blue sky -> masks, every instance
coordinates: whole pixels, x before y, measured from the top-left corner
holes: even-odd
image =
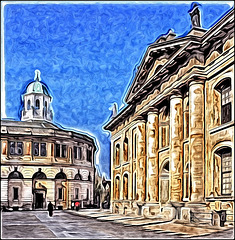
[[[52,107],[54,112],[54,122],[68,128],[78,129],[84,132],[88,132],[97,139],[99,150],[99,162],[100,170],[110,177],[110,133],[102,131],[102,126],[106,123],[111,114],[110,108],[115,101],[119,108],[123,107],[125,94],[132,81],[136,67],[140,62],[149,44],[155,41],[158,36],[165,33],[171,28],[179,36],[189,31],[191,27],[188,11],[192,2],[175,3],[149,2],[136,3],[132,2],[107,3],[97,2],[89,3],[75,2],[69,3],[57,2],[57,4],[47,3],[30,3],[23,4],[19,2],[15,4],[7,3],[3,9],[4,19],[3,27],[4,31],[4,54],[5,64],[1,63],[2,67],[2,79],[5,79],[5,96],[5,105],[4,109],[8,118],[20,120],[21,95],[28,83],[34,79],[34,71],[38,68],[41,72],[41,80],[48,86],[53,97]],[[231,8],[231,2],[221,2],[200,2],[201,17],[202,27],[207,29]]]

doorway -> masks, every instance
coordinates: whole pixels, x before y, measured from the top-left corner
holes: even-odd
[[[35,193],[35,208],[43,208],[43,193]]]
[[[169,160],[165,162],[162,168],[160,175],[160,200],[161,204],[166,204],[169,199]]]

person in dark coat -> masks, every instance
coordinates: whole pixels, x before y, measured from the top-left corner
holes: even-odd
[[[76,211],[78,211],[80,208],[80,203],[79,202],[75,202]]]
[[[51,217],[53,216],[53,203],[52,205],[51,200],[48,205],[48,210],[50,218]]]

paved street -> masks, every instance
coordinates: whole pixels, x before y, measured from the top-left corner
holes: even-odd
[[[53,217],[49,217],[46,211],[20,211],[16,212],[2,212],[2,239],[11,238],[24,238],[22,239],[31,238],[74,238],[78,239],[85,238],[89,239],[120,238],[118,239],[129,238],[137,239],[146,238],[188,238],[189,234],[178,234],[174,231],[174,227],[179,225],[173,224],[169,225],[163,224],[162,225],[156,224],[145,224],[144,226],[136,224],[137,220],[130,220],[129,223],[135,223],[133,224],[127,224],[123,225],[123,222],[119,220],[115,222],[113,221],[110,213],[107,213],[108,217],[105,222],[105,217],[102,217],[102,213],[91,213],[90,216],[97,216],[95,217],[91,217],[85,216],[87,212],[66,211],[68,212],[60,211],[55,211]],[[233,230],[230,228],[222,232],[213,233],[201,236],[201,239],[210,238],[233,238]],[[143,223],[143,219],[139,219],[139,223]],[[128,221],[128,219],[124,219],[124,223]],[[117,215],[117,219],[121,219]],[[167,227],[171,225],[171,228]],[[193,237],[194,239],[199,237]],[[165,226],[166,230],[163,226]]]

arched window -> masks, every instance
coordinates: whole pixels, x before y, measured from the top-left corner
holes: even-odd
[[[118,143],[116,146],[116,151],[115,155],[116,161],[116,165],[119,165],[120,163],[120,146]]]
[[[232,151],[230,147],[221,147],[215,152],[214,159],[214,171],[213,175],[214,185],[214,192],[218,195],[231,195],[232,191]]]
[[[31,106],[31,103],[29,99],[27,102],[27,110],[30,110]]]
[[[128,138],[125,138],[124,141],[123,146],[124,152],[123,150],[124,156],[124,161],[128,161],[128,154],[129,156],[128,149]]]
[[[127,200],[128,198],[128,175],[126,172],[123,177],[123,196],[124,200]]]
[[[38,98],[36,101],[36,109],[40,109],[40,102]]]
[[[115,199],[117,199],[118,200],[120,196],[120,189],[119,184],[120,186],[120,179],[118,175],[115,180]]]
[[[232,99],[231,82],[231,80],[230,78],[226,78],[222,80],[216,85],[215,89],[220,92],[221,98],[221,124],[227,123],[227,122],[231,121],[231,115],[232,107],[231,103]]]

